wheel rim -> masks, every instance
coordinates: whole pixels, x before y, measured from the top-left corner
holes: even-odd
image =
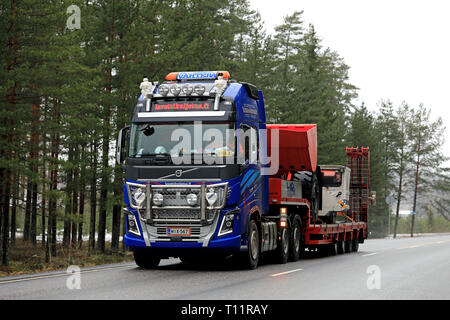
[[[297,223],[294,230],[294,246],[295,252],[299,252],[300,248],[300,242],[299,229]]]
[[[287,255],[289,247],[289,241],[287,229],[283,229],[283,234],[282,239],[283,239],[282,243],[283,247],[283,252],[286,256]]]
[[[251,246],[251,256],[253,260],[256,260],[258,256],[258,243],[257,234],[254,229],[251,234],[250,242]]]

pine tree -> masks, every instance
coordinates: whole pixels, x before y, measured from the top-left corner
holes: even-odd
[[[397,144],[401,142],[398,141],[400,132],[399,131],[398,124],[399,120],[394,113],[394,108],[392,102],[388,100],[389,101],[380,101],[377,120],[377,127],[381,134],[381,144],[384,150],[383,154],[384,156],[383,163],[384,161],[384,171],[383,175],[385,183],[384,184],[384,193],[387,197],[392,196],[392,192],[394,188],[393,176],[395,171],[395,167],[399,160],[399,154],[397,148]],[[385,224],[390,226],[390,219],[391,215],[389,204],[386,208],[387,210]]]
[[[396,212],[394,230],[394,238],[396,238],[397,234],[401,202],[404,197],[405,179],[408,172],[407,164],[411,162],[409,148],[409,143],[407,135],[408,122],[410,118],[410,114],[411,110],[407,103],[403,103],[397,110],[395,116],[397,123],[397,135],[392,147],[397,154],[396,161],[394,165],[394,172],[397,179],[396,190]]]
[[[408,137],[411,142],[411,155],[414,162],[413,193],[413,199],[412,210],[413,214],[411,224],[411,237],[414,237],[414,231],[415,217],[417,213],[418,197],[429,189],[432,182],[432,178],[436,176],[436,171],[442,163],[444,159],[441,149],[443,144],[443,134],[444,130],[441,117],[435,121],[430,121],[430,116],[431,110],[426,108],[421,103],[419,107],[412,115],[408,128]]]

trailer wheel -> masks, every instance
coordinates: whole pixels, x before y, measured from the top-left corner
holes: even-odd
[[[291,237],[290,232],[288,227],[284,227],[286,228],[282,228],[280,237],[279,238],[277,248],[275,251],[275,259],[276,263],[283,264],[287,263],[289,257],[290,251],[290,247]]]
[[[358,252],[359,248],[359,241],[358,237],[355,236],[357,235],[355,235],[351,243],[351,251],[354,252]]]
[[[155,256],[148,252],[141,251],[137,251],[135,252],[134,253],[134,259],[137,265],[142,268],[147,269],[154,269],[159,265],[160,261],[160,257]]]
[[[337,254],[343,254],[344,252],[344,246],[343,241],[340,241],[336,242],[336,248]]]
[[[344,252],[346,253],[350,253],[351,251],[352,244],[352,240],[350,239],[346,240],[344,242]]]
[[[248,229],[247,250],[239,254],[239,260],[243,267],[249,269],[256,269],[260,258],[261,249],[261,245],[258,227],[254,220],[250,220],[249,223]]]
[[[335,242],[334,244],[329,245],[329,255],[332,256],[336,256],[337,254],[337,250]]]
[[[290,261],[297,261],[302,258],[305,248],[302,237],[302,232],[300,218],[296,216],[293,223],[291,235]]]

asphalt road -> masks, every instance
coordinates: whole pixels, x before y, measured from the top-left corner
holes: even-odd
[[[402,299],[450,299],[450,235],[441,235],[391,240],[367,240],[360,248],[359,252],[340,255],[332,257],[316,257],[311,255],[302,260],[283,265],[271,264],[263,264],[256,271],[238,270],[230,262],[217,266],[193,266],[181,263],[178,259],[163,260],[158,270],[142,270],[133,263],[120,264],[82,269],[81,273],[69,276],[66,272],[55,272],[13,277],[0,277],[0,300],[13,299],[144,299],[171,300],[265,300],[344,299],[393,300]]]

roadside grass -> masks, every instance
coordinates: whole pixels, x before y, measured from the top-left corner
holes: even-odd
[[[9,266],[0,266],[0,276],[7,276],[36,273],[50,271],[66,270],[69,266],[74,265],[81,267],[86,267],[109,264],[134,261],[132,253],[124,252],[121,248],[118,253],[113,253],[107,244],[107,248],[104,253],[94,249],[89,255],[87,243],[82,245],[81,248],[63,248],[62,244],[57,244],[56,257],[52,256],[49,263],[45,263],[45,250],[39,241],[34,247],[30,242],[25,242],[21,239],[17,239],[14,247],[10,249],[9,256]]]

